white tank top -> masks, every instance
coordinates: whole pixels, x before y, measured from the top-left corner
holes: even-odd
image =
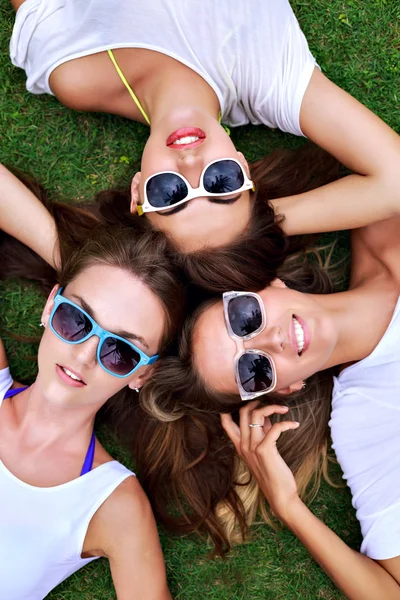
[[[361,528],[363,537],[361,552],[376,560],[388,559],[400,556],[400,298],[389,326],[379,343],[369,356],[345,369],[334,379],[333,406],[330,424],[334,449],[352,494],[352,499]]]
[[[24,69],[27,75],[27,89],[34,93],[50,93],[49,76],[56,67],[69,60],[109,49],[125,47],[137,47],[155,50],[176,59],[200,74],[214,90],[219,100],[224,124],[235,126],[249,123],[265,125],[302,136],[299,121],[300,105],[316,63],[309,50],[307,42],[287,0],[84,0],[26,0],[18,10],[10,46],[12,63]]]
[[[11,473],[0,460],[0,600],[42,600],[56,586],[73,573],[95,558],[82,559],[81,554],[84,541],[90,521],[97,510],[122,481],[134,474],[116,461],[107,462],[80,477],[59,486],[44,488],[32,486],[20,480]],[[0,407],[3,402],[0,395]]]

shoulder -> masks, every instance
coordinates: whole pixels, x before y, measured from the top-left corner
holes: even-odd
[[[128,477],[117,487],[104,504],[104,515],[108,520],[112,520],[115,526],[122,521],[126,523],[129,520],[139,520],[149,509],[151,513],[150,504],[141,486],[136,477],[133,475]]]
[[[150,504],[144,492],[136,478],[132,476],[124,480],[115,490],[98,510],[91,522],[89,535],[90,545],[86,551],[89,556],[104,556],[109,559],[112,577],[117,595],[121,600],[137,598],[147,598],[157,600],[170,600],[166,578],[165,566],[155,521]]]
[[[352,287],[356,286],[359,280],[373,279],[378,275],[384,273],[387,279],[395,284],[398,290],[400,289],[400,269],[399,265],[400,243],[400,239],[398,233],[400,225],[400,217],[392,217],[392,218],[374,223],[368,226],[353,231],[351,235],[352,247]]]
[[[96,512],[90,524],[90,539],[92,548],[100,548],[103,555],[110,557],[118,553],[118,549],[130,546],[150,527],[155,523],[150,503],[136,478],[133,474],[119,484]]]

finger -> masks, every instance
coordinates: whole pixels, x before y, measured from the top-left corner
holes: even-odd
[[[270,416],[274,414],[285,414],[288,410],[288,406],[278,405],[267,405],[253,410],[251,416],[251,425],[260,424],[260,427],[249,427],[250,431],[250,448],[254,450],[264,439],[270,430],[271,428]]]
[[[230,413],[224,413],[220,415],[221,421],[222,426],[224,430],[233,443],[237,452],[239,452],[241,439],[240,430],[239,426],[235,423]]]
[[[262,443],[263,447],[271,446],[275,446],[281,434],[285,432],[285,431],[297,429],[299,427],[300,423],[293,421],[283,421],[274,424],[266,436]]]
[[[249,426],[251,422],[251,415],[254,409],[259,405],[259,401],[255,400],[254,401],[248,402],[244,407],[240,409],[240,424],[241,444],[242,448],[246,451],[249,447],[251,429]]]

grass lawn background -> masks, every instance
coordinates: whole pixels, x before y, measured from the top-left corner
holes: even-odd
[[[148,131],[145,126],[112,116],[71,112],[49,96],[32,96],[25,91],[25,74],[11,65],[8,54],[8,44],[15,14],[7,0],[0,0],[0,161],[34,174],[56,198],[68,201],[89,199],[95,192],[115,184],[128,183],[139,166],[141,153]],[[234,550],[227,560],[209,560],[207,543],[195,536],[179,539],[161,534],[171,592],[174,598],[189,600],[215,599],[220,600],[252,600],[339,599],[344,597],[315,564],[301,544],[287,531],[274,532],[264,524],[255,525],[251,542]],[[400,132],[400,4],[398,0],[293,0],[292,5],[321,68],[335,82],[358,98],[396,130]],[[14,283],[0,284],[0,327],[25,335],[37,335],[43,301],[34,288]],[[360,536],[347,489],[334,489],[324,484],[312,507],[313,511],[352,547],[359,548]],[[115,598],[107,562],[100,559],[76,574],[49,595],[50,600],[95,600]],[[261,127],[248,127],[232,131],[233,140],[250,162],[280,146],[295,146],[303,143],[300,139]],[[29,359],[35,352],[35,346],[21,344],[4,334],[5,343],[14,377],[30,382],[34,376],[35,366]],[[117,459],[121,456],[120,449],[108,446]]]

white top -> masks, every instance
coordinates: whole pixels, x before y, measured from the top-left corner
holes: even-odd
[[[363,537],[361,552],[376,560],[389,559],[400,555],[400,298],[399,298],[390,324],[380,342],[369,356],[345,369],[340,374],[338,378],[334,378],[333,407],[330,423],[334,449],[353,496],[353,505],[360,523]]]
[[[18,10],[10,46],[12,63],[24,69],[27,75],[27,89],[33,93],[52,93],[49,86],[49,76],[56,67],[69,60],[109,49],[124,47],[139,47],[158,51],[180,61],[201,75],[215,91],[219,99],[223,122],[234,127],[248,123],[265,125],[302,136],[299,121],[300,105],[316,63],[309,50],[307,42],[287,0],[129,0],[124,1],[94,0],[26,0]]]
[[[13,383],[13,379],[11,376],[10,372],[9,367],[0,370],[0,406],[6,392],[9,390]]]
[[[16,478],[0,460],[0,598],[10,600],[43,600],[52,589],[73,573],[95,558],[81,559],[81,552],[90,521],[97,510],[122,481],[134,474],[116,461],[107,462],[80,477],[59,486],[42,488],[30,485]],[[0,399],[0,407],[3,400],[4,392]]]

